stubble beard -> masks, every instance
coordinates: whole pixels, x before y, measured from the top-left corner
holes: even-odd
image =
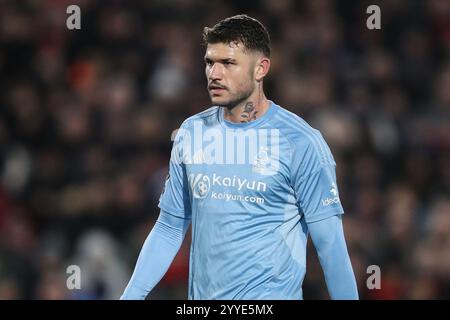
[[[214,104],[221,107],[224,107],[231,111],[232,109],[241,103],[247,100],[252,94],[255,88],[250,85],[247,90],[239,92],[240,93],[236,95],[229,100],[230,101],[219,103]]]

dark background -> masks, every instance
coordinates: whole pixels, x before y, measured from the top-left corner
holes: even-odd
[[[211,1],[189,0],[152,1],[0,0],[0,299],[118,299],[130,276],[142,244],[158,215],[157,201],[166,175],[171,146],[170,135],[186,117],[209,107],[203,63],[202,29],[234,14],[246,13],[259,19],[267,26],[272,38],[272,68],[264,85],[267,97],[301,116],[322,132],[335,155],[341,198],[345,211],[344,223],[347,241],[361,296],[365,299],[450,299],[450,0],[341,1],[319,0]],[[187,293],[189,234],[170,270],[149,297],[156,299],[186,299]],[[310,242],[304,293],[305,299],[329,299],[320,266]],[[81,267],[82,289],[69,291],[66,287],[66,268],[72,263]],[[368,30],[366,7],[375,3],[381,7],[381,30]],[[81,7],[81,30],[68,30],[66,9],[72,3]],[[381,290],[367,290],[368,265],[378,265],[381,270]]]

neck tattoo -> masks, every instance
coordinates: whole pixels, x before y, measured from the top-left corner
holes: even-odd
[[[259,112],[256,110],[253,102],[250,101],[245,104],[244,109],[241,115],[241,123],[249,122],[253,120],[256,120],[256,114]]]

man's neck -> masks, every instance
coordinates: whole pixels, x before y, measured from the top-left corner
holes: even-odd
[[[239,123],[243,123],[253,121],[259,118],[264,115],[269,108],[270,104],[269,100],[263,94],[260,99],[251,97],[243,102],[232,108],[233,109],[224,108],[224,118],[230,122]]]

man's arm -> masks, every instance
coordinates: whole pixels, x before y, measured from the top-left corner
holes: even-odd
[[[342,215],[335,215],[328,218],[314,222],[308,223],[308,228],[315,247],[325,276],[325,280],[327,285],[329,294],[332,299],[359,299],[356,282],[348,252],[345,240],[342,222]]]
[[[169,267],[176,255],[182,243],[187,230],[188,230],[191,220],[174,216],[162,210],[161,209],[160,215],[153,228],[145,241],[140,253],[132,276],[125,290],[120,299],[123,300],[143,300],[147,295],[161,279],[167,271]]]

